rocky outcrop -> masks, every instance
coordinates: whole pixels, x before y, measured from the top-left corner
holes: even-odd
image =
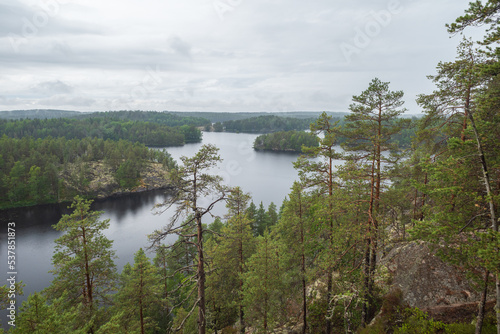
[[[468,280],[465,274],[453,266],[444,262],[436,256],[424,242],[411,242],[409,243],[402,243],[395,247],[384,257],[380,260],[380,266],[384,266],[387,270],[391,277],[393,287],[399,288],[403,293],[403,301],[411,307],[426,308],[441,305],[448,305],[460,303],[466,303],[479,300],[480,296]]]
[[[423,310],[436,320],[451,321],[455,318],[464,319],[469,319],[477,313],[477,305],[480,298],[480,292],[476,289],[471,281],[467,279],[466,273],[458,268],[443,261],[437,257],[427,244],[423,242],[398,243],[379,261],[379,270],[381,274],[378,283],[388,290],[401,290],[403,304]]]
[[[59,174],[65,188],[80,194],[86,194],[96,198],[103,198],[157,189],[169,188],[168,173],[160,163],[147,163],[142,169],[138,187],[131,189],[125,189],[121,188],[114,176],[114,172],[110,166],[102,162],[87,162],[84,166],[73,164],[69,166]]]

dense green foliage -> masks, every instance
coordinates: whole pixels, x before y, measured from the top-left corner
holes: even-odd
[[[223,124],[225,131],[230,132],[257,133],[264,133],[280,131],[302,130],[307,129],[312,119],[301,119],[289,117],[282,117],[271,115],[267,116],[261,116],[240,120],[225,121]]]
[[[150,122],[136,121],[127,121],[116,118],[104,117],[96,118],[74,119],[47,119],[43,120],[37,119],[32,120],[28,119],[20,120],[0,120],[0,135],[6,135],[13,138],[31,137],[35,138],[58,137],[64,137],[68,139],[82,139],[88,137],[115,140],[128,140],[134,142],[139,142],[148,146],[155,146],[159,147],[184,145],[184,143],[197,142],[201,141],[201,131],[191,125],[184,125],[180,127],[174,128],[168,126]]]
[[[317,137],[303,131],[291,131],[282,131],[258,136],[255,140],[253,146],[255,150],[278,151],[289,152],[302,152],[302,146],[311,147],[318,147],[318,141]]]
[[[172,168],[175,163],[166,152],[150,149],[141,144],[121,140],[115,141],[92,138],[76,139],[54,138],[34,139],[30,137],[25,137],[18,139],[2,136],[0,140],[0,206],[5,207],[39,204],[69,200],[76,194],[92,196],[88,188],[90,166],[95,163],[102,163],[109,168],[123,188],[133,187],[140,177],[142,172],[149,162],[161,163],[166,168]]]

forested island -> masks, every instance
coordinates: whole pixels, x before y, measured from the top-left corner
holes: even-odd
[[[52,283],[44,290],[31,295],[20,308],[9,313],[10,333],[90,333],[97,334],[132,333],[300,333],[417,334],[500,333],[500,87],[498,2],[472,2],[464,15],[447,27],[454,35],[469,26],[487,25],[487,36],[477,44],[465,38],[459,45],[456,60],[438,63],[435,75],[428,76],[436,86],[434,92],[419,95],[417,101],[424,114],[420,120],[404,120],[404,91],[391,89],[390,83],[374,77],[360,93],[356,91],[342,124],[324,112],[309,124],[310,133],[318,138],[318,146],[305,147],[293,166],[299,175],[280,207],[255,205],[250,195],[238,186],[224,185],[222,176],[215,173],[222,159],[216,146],[206,143],[192,156],[184,158],[175,166],[167,155],[137,143],[90,138],[79,139],[51,138],[39,139],[2,137],[0,163],[4,172],[2,187],[11,201],[20,191],[31,199],[42,194],[37,187],[43,185],[52,196],[62,193],[55,183],[58,169],[72,171],[72,164],[79,161],[70,180],[85,186],[85,172],[77,169],[99,160],[115,172],[115,179],[124,187],[140,185],[142,164],[153,163],[168,167],[169,181],[176,191],[155,208],[175,210],[164,225],[153,231],[138,231],[148,234],[148,245],[136,250],[135,259],[117,272],[112,240],[104,234],[110,223],[90,208],[91,201],[75,195],[69,212],[53,227],[62,234],[55,241]],[[0,286],[0,306],[11,307],[13,294],[22,290],[22,283]],[[405,138],[409,127],[416,131],[410,146],[404,149],[397,138]],[[225,205],[225,215],[212,220],[215,206]],[[153,252],[153,259],[148,257],[145,248]]]
[[[261,135],[256,138],[253,146],[255,150],[282,152],[293,152],[298,153],[302,152],[302,146],[311,147],[318,147],[318,138],[315,136],[303,131],[280,131],[267,134]]]

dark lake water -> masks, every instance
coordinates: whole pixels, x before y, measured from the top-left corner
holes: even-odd
[[[279,207],[297,176],[292,164],[298,155],[266,152],[255,152],[252,147],[256,134],[210,133],[203,133],[203,143],[192,144],[166,149],[177,161],[181,155],[192,157],[203,144],[210,143],[220,148],[220,155],[223,161],[213,172],[223,177],[226,184],[233,186],[240,186],[245,192],[249,192],[257,206],[262,201],[266,208],[272,201]],[[51,261],[53,253],[54,239],[60,236],[60,232],[53,230],[52,225],[58,222],[62,214],[69,213],[65,205],[50,205],[37,207],[0,211],[0,264],[1,276],[5,278],[7,271],[7,222],[16,223],[16,248],[17,280],[25,282],[24,295],[17,299],[19,307],[29,294],[41,290],[50,284],[51,276],[48,272],[52,267]],[[160,215],[154,215],[153,205],[163,202],[168,195],[163,191],[154,191],[98,201],[94,203],[93,209],[104,212],[102,219],[110,219],[110,228],[105,231],[106,236],[114,241],[113,247],[118,257],[115,261],[119,270],[128,262],[133,262],[133,254],[140,248],[148,247],[147,235],[155,230],[160,228],[168,222],[172,211],[168,211]],[[213,210],[217,215],[223,215],[226,211],[223,203]],[[2,310],[1,321],[5,328],[8,319]]]

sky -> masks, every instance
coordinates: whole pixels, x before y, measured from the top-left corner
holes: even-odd
[[[390,84],[390,90],[404,90],[407,113],[417,114],[422,111],[415,102],[416,95],[433,91],[433,84],[425,77],[434,73],[438,61],[453,61],[461,35],[450,36],[444,26],[463,14],[470,0],[309,0],[182,0],[0,0],[0,110],[37,109],[59,109],[85,111],[132,110],[242,112],[347,111],[353,95],[359,95],[375,77]],[[478,41],[483,34],[475,28],[470,28],[465,34]]]

